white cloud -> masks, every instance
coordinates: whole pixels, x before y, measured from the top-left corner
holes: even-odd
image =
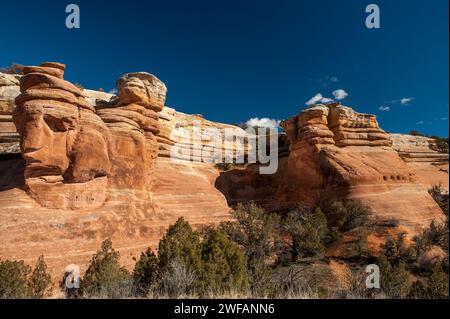
[[[320,101],[320,102],[325,104],[328,103],[334,102],[334,100],[330,98],[323,97]]]
[[[252,118],[250,119],[245,123],[247,127],[260,127],[273,128],[275,129],[279,127],[281,121],[280,120],[265,118],[261,118],[255,117],[257,118]]]
[[[424,123],[424,121],[419,121],[415,124],[419,125],[423,125]]]
[[[307,100],[306,105],[311,105],[315,104],[319,102],[323,99],[323,97],[321,93],[319,93],[317,94],[308,101]]]
[[[380,105],[379,110],[383,112],[387,112],[390,111],[390,107],[388,106],[381,106]]]
[[[330,98],[325,97],[320,93],[318,93],[308,101],[304,104],[309,105],[313,105],[319,103],[329,103],[334,102],[334,100]]]
[[[442,117],[441,120],[444,121],[448,120],[448,117]]]
[[[404,105],[408,105],[414,98],[415,97],[410,97],[406,98],[407,97],[403,98],[400,101],[401,104]]]
[[[345,90],[341,89],[340,89],[333,91],[333,94],[336,100],[340,100],[345,99],[348,95],[348,94]]]

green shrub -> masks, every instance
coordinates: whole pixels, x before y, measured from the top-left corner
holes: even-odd
[[[24,65],[16,63],[12,63],[10,66],[2,68],[0,68],[0,72],[2,73],[9,74],[23,74]]]
[[[448,280],[449,282],[448,274],[439,269],[435,269],[432,274],[428,277],[424,279],[420,279],[414,282],[412,286],[408,297],[416,299],[449,299],[449,291]]]
[[[423,134],[416,130],[413,130],[409,132],[409,135],[416,136],[424,136]]]
[[[0,259],[0,299],[9,299],[24,298],[28,298],[30,295],[29,277],[31,273],[31,268],[22,261],[11,261],[7,260],[1,261]]]
[[[202,246],[202,250],[203,268],[201,278],[201,284],[204,289],[210,292],[219,293],[230,291],[245,291],[248,287],[248,278],[246,266],[246,257],[243,251],[220,230],[209,229],[206,233]]]
[[[324,253],[324,242],[328,233],[327,221],[325,216],[319,208],[316,208],[312,213],[310,208],[303,206],[298,206],[297,208],[289,212],[282,222],[282,237],[287,237],[289,241],[288,245],[290,252],[292,262],[296,262],[300,258],[320,256]]]
[[[119,253],[113,249],[111,240],[107,239],[102,244],[101,248],[92,258],[84,276],[81,282],[81,288],[83,295],[92,298],[122,298],[129,297],[131,293],[130,276],[127,270],[119,265]]]
[[[428,239],[431,244],[434,245],[440,246],[440,247],[445,249],[446,244],[446,240],[448,242],[449,231],[448,226],[448,225],[444,223],[437,223],[433,220],[430,225],[428,229],[425,231],[425,235]]]
[[[443,271],[437,267],[429,277],[427,278],[426,283],[429,298],[438,299],[449,299],[449,276]]]
[[[334,225],[338,228],[340,232],[344,233],[358,227],[365,226],[368,221],[368,218],[370,214],[370,208],[362,204],[361,202],[353,200],[346,200],[344,201],[338,201],[331,204],[328,214]]]
[[[77,82],[77,83],[74,84],[75,86],[81,90],[84,90],[84,86],[81,84]]]
[[[445,153],[447,154],[449,153],[449,149],[448,138],[445,138],[433,136],[434,142],[433,148],[437,151],[441,153]]]
[[[449,195],[442,186],[441,184],[437,185],[433,185],[428,191],[428,192],[433,198],[442,210],[447,217],[448,217],[449,202]]]
[[[355,245],[355,249],[358,256],[363,257],[367,256],[370,252],[369,253],[368,239],[367,230],[365,227],[361,227],[357,232],[356,236]]]
[[[378,260],[378,264],[380,268],[380,284],[381,288],[385,295],[391,298],[406,298],[410,293],[411,285],[409,277],[409,272],[407,271],[405,263],[401,262],[394,264],[389,261],[384,255],[381,255]]]
[[[266,295],[272,289],[271,276],[272,272],[270,267],[266,263],[267,259],[277,252],[279,239],[276,230],[280,222],[276,215],[267,213],[260,207],[253,202],[250,202],[245,204],[239,203],[234,211],[231,211],[236,221],[221,223],[220,228],[230,239],[240,245],[244,249],[247,259],[247,268],[250,281],[250,286],[251,292],[255,295]]]
[[[144,296],[148,295],[151,289],[155,287],[159,278],[158,260],[157,257],[150,248],[143,252],[142,251],[140,258],[136,263],[132,274],[134,290],[138,296]]]
[[[390,263],[396,264],[403,263],[410,263],[413,259],[413,252],[411,248],[406,245],[405,240],[405,234],[399,234],[396,238],[388,237],[386,241],[382,246],[383,251],[382,253]]]
[[[176,223],[170,226],[164,236],[159,243],[158,255],[159,267],[162,272],[166,271],[171,262],[175,260],[189,268],[193,271],[199,273],[202,267],[201,254],[200,238],[198,233],[192,229],[188,222],[186,222],[183,218],[179,218]]]
[[[32,297],[41,299],[47,297],[51,296],[52,290],[52,282],[51,275],[47,271],[47,266],[44,260],[43,254],[38,259],[30,279],[30,285]]]

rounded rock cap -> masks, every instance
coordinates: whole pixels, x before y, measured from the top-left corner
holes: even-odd
[[[56,68],[61,70],[64,71],[66,66],[64,66],[66,65],[61,63],[55,62],[46,62],[39,65],[42,67],[47,67]]]

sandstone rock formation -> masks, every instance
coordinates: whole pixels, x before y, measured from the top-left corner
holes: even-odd
[[[152,75],[145,73],[127,74],[118,80],[119,98],[114,105],[107,105],[98,110],[86,100],[84,94],[79,88],[63,79],[65,66],[57,63],[45,63],[38,67],[25,67],[20,82],[21,93],[15,100],[17,107],[14,112],[14,121],[21,138],[22,155],[26,161],[25,172],[25,179],[29,194],[43,206],[58,208],[80,208],[101,206],[105,200],[107,188],[132,190],[136,193],[142,190],[141,196],[147,196],[151,186],[152,171],[158,148],[155,136],[159,131],[157,112],[164,107],[166,89],[163,83]]]
[[[310,200],[317,197],[319,193],[328,188],[332,189],[334,193],[341,190],[346,192],[353,186],[365,184],[391,182],[404,182],[411,181],[414,174],[408,170],[405,164],[393,149],[389,148],[392,142],[384,131],[379,128],[375,115],[360,114],[349,108],[338,104],[316,105],[306,109],[297,116],[289,119],[283,123],[287,136],[290,141],[290,152],[288,160],[288,169],[295,178],[300,194],[307,188],[308,191],[306,195]]]
[[[27,68],[24,76],[16,76],[12,86],[19,90],[19,78],[23,94],[16,93],[17,107],[15,114],[17,130],[21,135],[23,158],[0,155],[0,218],[3,222],[0,226],[0,258],[19,259],[32,263],[38,255],[43,253],[52,272],[58,277],[68,264],[79,264],[83,270],[93,252],[105,238],[112,238],[115,248],[121,251],[123,264],[131,267],[140,253],[150,245],[155,246],[167,227],[183,215],[195,227],[218,223],[229,218],[229,208],[223,194],[213,186],[219,172],[211,164],[187,162],[175,163],[164,155],[156,160],[158,149],[156,136],[160,137],[160,128],[168,121],[159,119],[157,113],[164,107],[165,85],[155,77],[146,73],[130,73],[118,80],[118,97],[107,93],[87,90],[81,91],[63,79],[63,66],[58,64],[46,64],[39,67]]]
[[[151,186],[154,162],[158,154],[158,144],[155,136],[160,132],[157,113],[163,109],[167,90],[164,84],[153,75],[143,72],[126,74],[117,81],[118,89],[118,100],[114,105],[98,106],[97,113],[109,129],[111,136],[111,141],[109,147],[111,166],[111,171],[109,175],[113,187],[142,191],[142,196],[148,196]]]
[[[390,134],[390,138],[393,142],[393,147],[406,162],[427,162],[436,164],[445,163],[449,161],[449,155],[447,154],[440,153],[433,149],[435,142],[432,138],[421,136],[415,136],[403,134]]]
[[[112,238],[115,247],[121,252],[123,264],[131,268],[135,257],[149,245],[155,246],[169,225],[182,215],[197,228],[230,219],[229,209],[241,201],[254,200],[269,210],[289,208],[299,202],[315,204],[322,195],[338,199],[356,198],[373,208],[373,219],[380,225],[391,219],[398,219],[399,229],[412,236],[434,219],[443,219],[442,213],[427,191],[430,186],[441,183],[448,188],[448,156],[431,151],[428,140],[385,133],[379,126],[375,116],[358,113],[350,108],[337,104],[311,106],[283,123],[285,134],[280,134],[279,163],[277,174],[259,175],[258,164],[244,165],[222,172],[202,160],[213,161],[215,151],[231,154],[234,160],[240,154],[249,152],[245,139],[234,141],[221,138],[217,144],[210,144],[213,134],[230,129],[238,135],[244,133],[239,127],[209,121],[198,115],[188,115],[165,106],[166,86],[149,73],[130,73],[119,78],[117,96],[103,92],[83,90],[64,80],[64,64],[46,63],[40,66],[24,68],[24,76],[0,75],[0,232],[0,258],[21,259],[32,264],[41,253],[56,276],[60,276],[68,264],[79,264],[82,270],[103,239]],[[383,242],[381,234],[370,234],[371,241]],[[179,149],[175,160],[169,157],[175,144]],[[197,128],[203,132],[196,141]],[[17,155],[19,139],[22,156]],[[12,121],[13,112],[17,131]],[[200,148],[204,153],[194,153]]]
[[[106,126],[95,113],[95,109],[86,101],[80,89],[63,79],[65,66],[58,63],[45,63],[38,67],[25,67],[23,71],[24,76],[20,78],[20,86],[21,94],[17,96],[15,102],[17,106],[13,115],[14,122],[21,137],[20,144],[22,155],[26,162],[25,171],[25,180],[30,195],[43,206],[58,208],[76,208],[102,205],[105,199],[105,192],[110,165],[108,152],[109,134]]]
[[[19,153],[20,151],[18,142],[20,138],[12,121],[12,113],[15,107],[14,102],[15,98],[20,94],[19,81],[20,76],[0,73],[0,154],[6,154]]]
[[[434,220],[444,220],[442,212],[427,191],[430,186],[441,183],[448,187],[448,170],[427,164],[419,165],[405,161],[393,147],[391,137],[379,127],[375,116],[358,113],[347,107],[338,104],[320,105],[307,108],[297,115],[281,123],[288,139],[290,151],[288,156],[280,159],[278,171],[274,176],[262,176],[257,173],[257,165],[253,165],[241,170],[222,173],[215,185],[225,193],[230,206],[242,201],[254,200],[269,210],[276,210],[289,208],[301,201],[315,206],[320,198],[335,199],[357,199],[372,207],[374,214],[372,218],[381,224],[390,219],[399,220],[402,230],[408,232],[411,237]],[[442,165],[448,168],[448,161]]]
[[[227,155],[230,160],[234,162],[239,155],[245,156],[248,147],[244,130],[235,126],[214,122],[205,119],[200,115],[188,115],[166,107],[159,115],[161,126],[161,130],[157,137],[159,144],[159,155],[162,157],[169,157],[180,160],[213,163],[215,159],[214,154],[221,154],[222,160]],[[226,138],[225,134],[227,131],[238,137],[237,139]]]

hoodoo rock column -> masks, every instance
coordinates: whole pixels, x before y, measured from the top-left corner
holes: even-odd
[[[20,135],[21,152],[26,162],[24,173],[28,194],[44,207],[72,209],[94,207],[99,207],[105,202],[108,191],[115,190],[132,192],[139,197],[149,198],[152,183],[154,163],[158,153],[158,143],[155,135],[159,133],[158,117],[157,113],[163,109],[167,90],[164,84],[153,75],[146,73],[134,73],[126,74],[118,80],[118,100],[97,107],[98,111],[86,99],[83,93],[78,87],[63,79],[65,66],[58,63],[45,63],[40,66],[25,67],[20,82],[20,94],[15,101],[17,106],[13,115],[14,122]]]

